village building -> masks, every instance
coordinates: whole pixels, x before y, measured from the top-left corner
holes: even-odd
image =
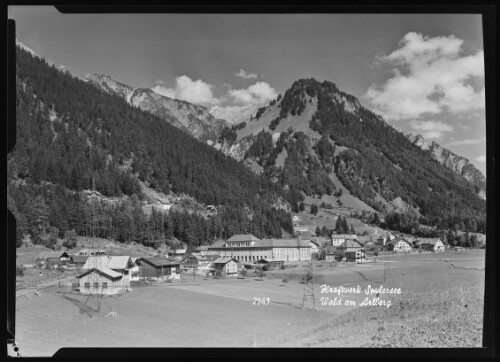
[[[88,258],[82,269],[90,269],[98,265],[102,266],[121,273],[127,275],[129,274],[129,271],[132,266],[132,261],[130,256],[116,256],[102,255],[100,256],[92,256]]]
[[[86,262],[88,258],[88,256],[74,255],[73,254],[70,258],[70,263],[73,264],[78,267],[79,266],[83,266]]]
[[[138,264],[137,265],[137,260],[140,258],[135,257],[131,257],[130,279],[132,281],[134,281],[139,280],[140,274],[140,268]]]
[[[424,239],[420,239],[416,241],[416,244],[418,248],[425,250],[436,252],[441,252],[445,251],[445,246],[441,239],[437,238],[428,238]]]
[[[265,239],[261,240],[252,235],[235,235],[225,241],[219,241],[208,247],[210,253],[224,257],[234,258],[239,261],[246,262],[256,262],[257,260],[264,259],[268,261],[272,261],[281,260],[287,262],[293,262],[311,259],[311,246],[305,241],[298,239]]]
[[[301,220],[300,216],[296,215],[292,217],[292,222],[300,222]]]
[[[151,278],[171,280],[180,280],[180,262],[175,260],[159,257],[151,257],[149,258],[139,258],[136,262],[139,266],[140,271],[139,278]]]
[[[79,292],[83,294],[99,294],[112,295],[124,292],[130,287],[130,279],[124,279],[123,275],[106,267],[100,267],[98,268],[93,268],[86,270],[76,278],[79,280]]]
[[[272,270],[284,269],[284,262],[282,261],[268,261],[264,259],[259,259],[255,264],[255,265],[261,267],[263,271]]]
[[[184,258],[187,252],[187,245],[183,243],[178,247],[177,248],[173,248],[168,252],[168,256],[172,258],[176,259],[180,261]]]
[[[397,236],[390,232],[385,235],[378,238],[377,237],[376,243],[379,245],[386,246],[387,243],[397,238]]]
[[[325,261],[331,262],[336,260],[336,254],[334,253],[325,253]]]
[[[84,248],[75,253],[75,255],[84,256],[93,256],[106,255],[107,253],[105,250],[99,249]]]
[[[199,255],[204,256],[208,255],[208,245],[199,245],[195,250]]]
[[[158,208],[163,211],[168,211],[170,210],[172,205],[171,204],[169,201],[163,198],[159,197],[156,198],[157,204],[159,206],[155,206]]]
[[[357,239],[357,235],[355,234],[332,234],[331,239],[332,246],[337,247],[342,245],[347,240],[353,240]]]
[[[305,240],[311,248],[311,253],[315,253],[317,254],[322,246],[322,244],[317,238],[313,238],[315,239]]]
[[[213,261],[214,260],[211,261],[205,256],[193,253],[184,259],[182,266],[183,269],[207,269],[207,271],[209,266]]]
[[[293,228],[294,232],[310,232],[310,227],[306,225],[294,225]]]
[[[99,293],[106,294],[116,294],[124,291],[130,288],[130,269],[133,265],[130,256],[116,256],[101,255],[97,256],[89,256],[82,268],[82,273],[77,277],[79,280],[79,289],[80,293],[87,294]]]
[[[316,234],[310,231],[299,231],[294,233],[300,238],[298,239],[305,240],[309,240],[316,237]]]
[[[217,213],[217,208],[213,205],[207,205],[206,210],[207,211],[213,212]]]
[[[344,252],[344,253],[361,250],[361,249],[363,246],[361,243],[356,240],[348,239],[346,240],[345,240],[343,244],[341,244],[338,248],[339,250]]]
[[[364,251],[361,249],[357,250],[345,251],[345,257],[347,262],[358,262],[366,260],[366,256]]]
[[[55,267],[68,263],[70,260],[70,255],[65,251],[46,251],[48,252],[44,252],[40,253],[37,257],[37,260],[43,265],[49,265]]]
[[[233,258],[219,258],[213,262],[213,268],[214,276],[225,277],[225,278],[230,277],[236,277],[238,274],[238,261]]]
[[[407,253],[412,251],[412,247],[410,243],[406,239],[402,238],[396,238],[386,243],[385,247],[387,251],[393,251],[396,253]]]

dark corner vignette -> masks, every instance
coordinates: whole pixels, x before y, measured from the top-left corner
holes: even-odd
[[[8,352],[18,356],[19,349],[16,344],[15,339],[16,332],[15,327],[15,285],[16,251],[15,243],[16,233],[16,219],[7,207],[6,223],[7,237],[3,247],[6,260],[6,274],[4,277],[6,287],[2,289],[7,308],[6,339],[8,347]],[[16,32],[14,20],[8,18],[7,27],[7,33],[6,56],[7,64],[6,83],[6,113],[7,118],[5,135],[6,139],[4,146],[6,150],[5,160],[14,147],[16,142],[16,115],[15,108],[16,96],[15,79],[16,75],[15,56],[15,42]]]

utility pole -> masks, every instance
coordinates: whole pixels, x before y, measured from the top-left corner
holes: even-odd
[[[313,263],[312,259],[308,259],[305,264],[304,283],[304,290],[303,299],[302,303],[301,310],[303,310],[305,305],[306,300],[310,298],[312,299],[313,306],[313,310],[317,310],[315,302],[314,285]]]

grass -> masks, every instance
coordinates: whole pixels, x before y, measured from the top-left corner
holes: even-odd
[[[482,339],[483,311],[483,291],[481,287],[466,288],[459,287],[444,291],[429,288],[425,293],[406,293],[394,299],[392,307],[360,307],[340,317],[298,334],[294,337],[276,342],[279,347],[417,347],[425,348],[434,347],[481,347]]]

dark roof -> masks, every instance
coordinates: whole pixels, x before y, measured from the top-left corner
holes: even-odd
[[[358,248],[362,247],[361,243],[360,243],[355,240],[347,239],[341,246],[345,248]]]
[[[225,241],[223,240],[219,240],[215,242],[209,246],[208,245],[209,250],[211,248],[219,248],[224,246],[225,245]]]
[[[85,263],[88,257],[89,256],[73,255],[72,254],[71,259],[74,263]]]
[[[98,268],[94,268],[87,270],[78,276],[77,277],[77,278],[81,278],[86,275],[94,271],[101,275],[106,277],[109,279],[114,280],[118,279],[123,276],[122,275],[122,274],[105,267],[102,267]]]
[[[396,238],[386,243],[386,247],[388,245],[394,245],[401,241],[403,241],[410,245],[411,247],[411,243],[405,239],[403,238]]]
[[[262,248],[280,248],[278,247],[291,248],[295,247],[302,248],[311,248],[307,241],[298,239],[264,239],[260,240],[258,239],[252,242],[254,243],[249,247]],[[215,243],[208,248],[213,249],[224,248],[225,246],[222,241],[221,243]]]
[[[253,235],[249,234],[236,234],[238,235],[233,235],[231,238],[227,239],[227,242],[233,242],[252,241],[257,241],[261,239],[259,239]]]
[[[239,262],[236,259],[232,258],[219,258],[212,263],[217,264],[226,264],[232,260],[237,263]]]
[[[155,267],[169,266],[173,266],[180,265],[180,262],[175,260],[159,257],[153,257],[149,258],[142,258],[138,259],[138,263],[143,261]]]
[[[262,258],[262,259],[257,260],[255,263],[262,264],[267,264],[270,262],[266,260]]]
[[[340,239],[344,238],[349,239],[357,239],[357,235],[355,234],[332,234],[332,238]]]

